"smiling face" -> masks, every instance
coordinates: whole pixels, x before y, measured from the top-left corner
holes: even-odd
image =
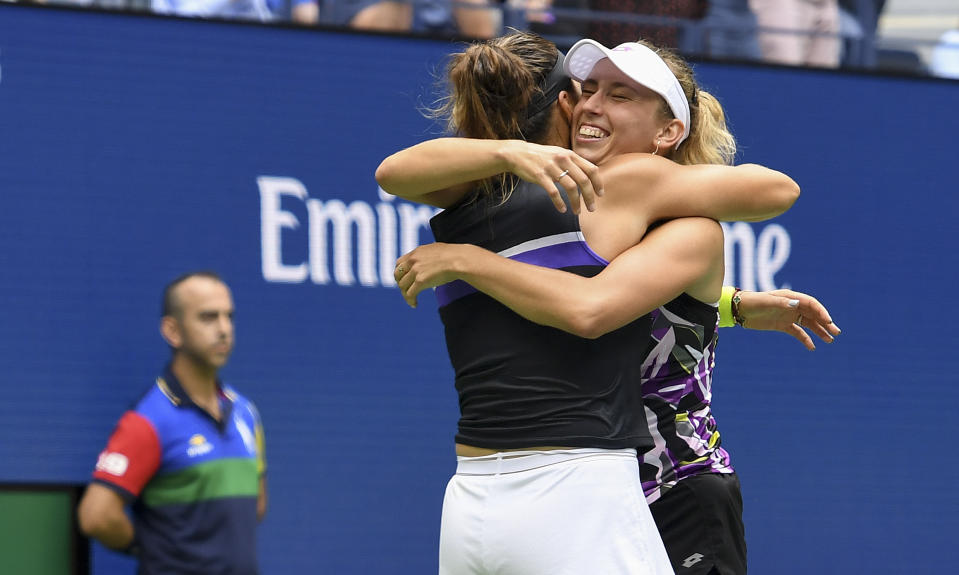
[[[612,64],[608,58],[598,61],[582,85],[582,94],[573,111],[573,129],[572,140],[573,150],[593,163],[600,163],[604,160],[623,153],[645,152],[652,153],[656,148],[657,137],[661,137],[671,117],[664,112],[665,102],[660,95],[631,79]]]

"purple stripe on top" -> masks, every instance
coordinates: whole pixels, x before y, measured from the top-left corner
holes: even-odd
[[[435,287],[435,293],[439,307],[445,306],[455,300],[477,291],[474,287],[462,280],[454,280],[454,281]]]
[[[604,266],[608,263],[598,256],[582,241],[575,241],[546,246],[510,256],[513,260],[534,265],[555,269],[577,266]],[[461,280],[455,281],[436,287],[435,292],[439,307],[447,305],[453,301],[477,291],[474,287]]]

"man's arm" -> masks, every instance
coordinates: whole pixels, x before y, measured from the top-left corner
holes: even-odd
[[[128,550],[135,540],[134,526],[125,512],[126,500],[137,497],[159,467],[161,455],[160,443],[152,424],[138,413],[129,410],[120,419],[104,450],[100,455],[93,474],[94,481],[89,485],[78,507],[78,520],[81,531],[88,536],[95,538],[108,547],[123,551]]]
[[[262,521],[266,513],[268,504],[268,500],[266,484],[266,477],[261,475],[259,482],[259,490],[257,502],[257,512],[258,520]]]
[[[96,483],[91,483],[86,490],[80,502],[78,509],[78,520],[81,531],[89,537],[95,538],[107,547],[117,550],[125,550],[130,547],[134,540],[134,527],[125,511],[125,503],[119,494],[106,486]]]

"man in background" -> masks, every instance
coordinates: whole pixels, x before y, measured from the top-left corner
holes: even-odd
[[[265,467],[262,427],[254,405],[218,379],[218,372],[227,362],[234,345],[233,304],[229,288],[214,272],[195,272],[176,278],[164,290],[160,331],[172,351],[172,360],[139,401],[121,417],[97,463],[92,481],[79,504],[78,514],[81,531],[110,548],[138,556],[140,574],[208,575],[212,574],[251,575],[257,574],[256,527],[266,510]]]

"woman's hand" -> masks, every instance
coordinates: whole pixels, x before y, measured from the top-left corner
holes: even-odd
[[[560,147],[540,145],[519,140],[510,140],[502,152],[511,172],[522,180],[542,186],[549,194],[558,211],[565,212],[566,206],[559,189],[560,185],[565,190],[572,211],[578,215],[581,210],[581,204],[585,205],[588,211],[594,211],[596,198],[603,195],[603,187],[598,167],[571,150]]]
[[[461,269],[470,249],[481,249],[468,244],[449,244],[437,242],[420,246],[399,258],[394,271],[394,278],[405,300],[410,307],[416,308],[418,294],[425,289],[432,288],[458,279],[457,271]]]
[[[827,343],[831,343],[842,332],[833,321],[827,309],[815,298],[807,294],[785,289],[764,292],[740,291],[739,316],[744,319],[743,326],[750,329],[780,331],[796,338],[809,350],[814,350],[815,346],[812,339],[806,329],[810,331]]]

